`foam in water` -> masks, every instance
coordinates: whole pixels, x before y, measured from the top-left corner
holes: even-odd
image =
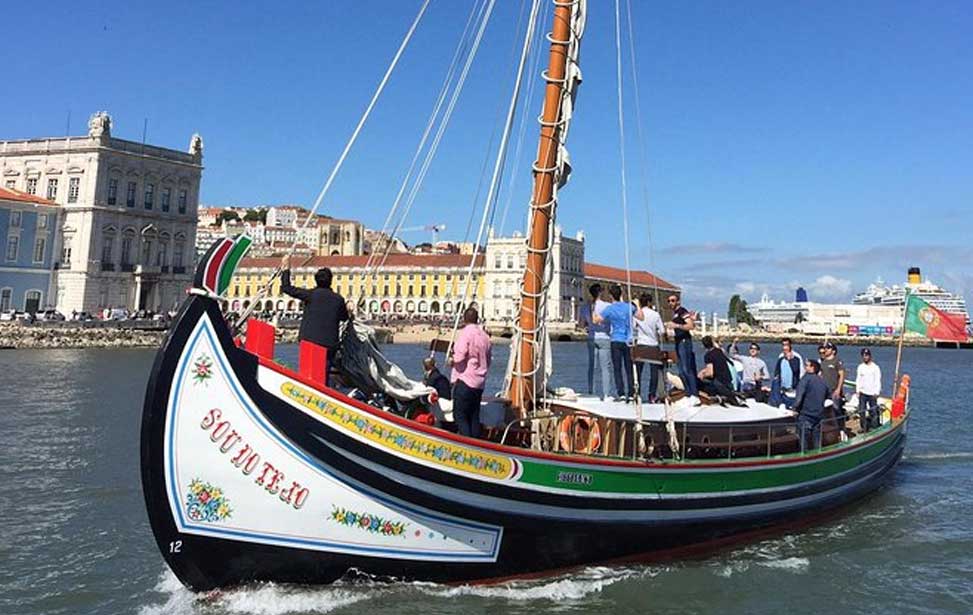
[[[647,568],[622,568],[590,567],[571,573],[546,579],[514,581],[493,585],[470,585],[450,586],[426,582],[392,583],[369,581],[341,582],[325,587],[284,586],[273,584],[246,587],[215,593],[209,598],[188,592],[168,569],[161,576],[155,590],[164,596],[164,602],[143,606],[138,615],[185,615],[202,612],[235,613],[250,615],[295,615],[305,613],[323,614],[355,603],[383,596],[418,592],[429,598],[445,601],[460,596],[518,602],[540,601],[557,603],[579,601],[620,581],[657,575],[659,571]]]

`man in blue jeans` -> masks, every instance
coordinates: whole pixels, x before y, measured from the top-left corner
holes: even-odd
[[[672,318],[668,326],[674,331],[675,348],[678,360],[678,370],[684,386],[686,393],[692,397],[698,397],[697,370],[691,332],[694,330],[695,320],[693,313],[681,305],[679,295],[673,294],[668,297],[667,301],[672,313]]]
[[[595,322],[594,316],[601,313],[610,304],[601,299],[602,288],[600,284],[595,283],[589,287],[590,301],[582,305],[579,316],[580,324],[587,331],[588,337],[587,341],[588,359],[587,384],[589,396],[594,394],[595,367],[598,366],[601,376],[601,399],[605,399],[609,394],[611,378],[610,360],[610,347],[609,326],[603,322]]]
[[[616,401],[629,401],[634,399],[634,378],[630,347],[632,328],[632,320],[635,309],[633,305],[625,301],[621,301],[621,288],[617,284],[610,288],[610,294],[613,301],[599,314],[594,315],[595,322],[599,324],[603,322],[608,323],[611,352],[611,361],[613,366],[616,389]]]

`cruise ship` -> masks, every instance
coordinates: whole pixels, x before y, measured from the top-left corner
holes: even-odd
[[[908,281],[902,285],[885,286],[881,279],[869,285],[865,291],[855,295],[852,303],[859,304],[904,306],[906,291],[921,298],[934,307],[944,312],[964,315],[968,325],[970,321],[964,297],[950,292],[940,287],[928,280],[923,281],[919,267],[913,267],[908,270]]]

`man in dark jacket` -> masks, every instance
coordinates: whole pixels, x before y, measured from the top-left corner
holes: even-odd
[[[345,299],[331,289],[332,271],[328,268],[319,269],[314,276],[316,288],[310,289],[295,287],[290,282],[290,258],[286,255],[282,262],[281,291],[303,302],[303,314],[299,332],[299,339],[325,347],[328,353],[328,361],[331,361],[339,345],[339,327],[341,322],[352,319],[346,305]]]
[[[432,387],[436,390],[439,397],[447,400],[451,399],[451,386],[448,378],[439,371],[436,365],[434,357],[426,357],[423,361],[424,375],[423,384]]]
[[[821,364],[815,360],[808,360],[805,367],[805,374],[800,380],[797,386],[794,409],[799,411],[797,426],[802,452],[809,448],[821,448],[821,430],[820,426],[824,413],[824,405],[830,394],[828,387],[821,375]]]

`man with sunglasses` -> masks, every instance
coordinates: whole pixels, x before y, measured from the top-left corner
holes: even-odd
[[[692,334],[695,324],[695,315],[681,304],[679,296],[672,293],[666,300],[672,313],[672,318],[668,326],[674,331],[675,348],[678,359],[678,370],[684,386],[686,393],[692,397],[698,397],[697,369],[694,351]]]
[[[768,377],[769,371],[766,363],[760,356],[760,346],[753,341],[749,346],[747,355],[740,354],[738,348],[738,340],[734,340],[732,347],[732,358],[740,362],[743,366],[742,382],[741,389],[744,394],[748,396],[754,396],[762,390],[764,380]]]

